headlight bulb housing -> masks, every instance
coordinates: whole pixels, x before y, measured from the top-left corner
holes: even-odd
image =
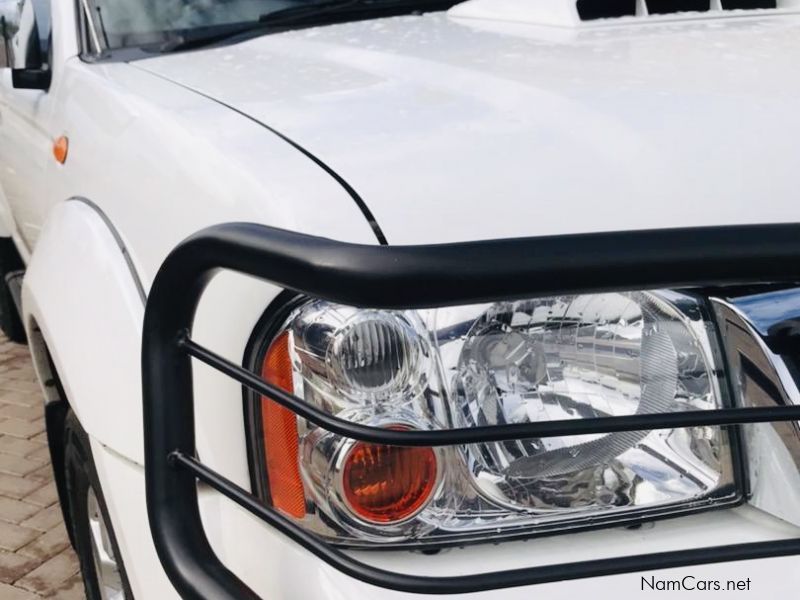
[[[317,300],[301,300],[271,328],[255,359],[265,378],[315,405],[340,418],[372,426],[406,429],[441,429],[719,408],[729,404],[714,326],[701,299],[675,291],[642,291],[563,296],[416,311],[358,309]],[[264,500],[331,541],[354,546],[447,543],[524,535],[658,517],[739,501],[729,430],[707,427],[521,440],[436,449],[379,446],[344,439],[293,415],[289,420],[261,397],[250,401],[261,454],[253,460],[254,468],[268,471],[261,489]],[[266,365],[276,363],[276,344],[283,344],[279,373]]]

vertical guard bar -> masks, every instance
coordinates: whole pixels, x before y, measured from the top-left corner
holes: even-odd
[[[197,498],[197,480],[191,472],[171,468],[169,454],[176,450],[195,455],[195,439],[193,389],[191,358],[179,348],[177,342],[180,331],[190,328],[199,298],[211,275],[197,268],[175,271],[167,265],[163,275],[155,280],[147,306],[143,352],[143,382],[144,396],[153,400],[144,404],[145,457],[147,506],[152,536],[162,565],[179,594],[186,599],[230,599],[259,600],[257,596],[220,562],[210,545],[203,529]]]

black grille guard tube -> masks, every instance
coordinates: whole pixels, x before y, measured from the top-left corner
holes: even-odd
[[[714,286],[800,281],[800,224],[758,225],[604,233],[421,246],[376,246],[351,244],[245,223],[213,226],[185,240],[166,259],[154,281],[146,306],[142,352],[146,495],[151,530],[158,555],[173,585],[184,598],[259,598],[218,560],[203,530],[197,500],[198,478],[256,515],[323,560],[351,576],[376,586],[418,593],[460,593],[657,568],[800,553],[800,540],[760,542],[454,577],[425,577],[393,573],[366,565],[317,538],[195,460],[192,356],[317,423],[354,438],[398,445],[437,445],[573,433],[623,431],[687,425],[800,420],[800,406],[695,411],[530,424],[477,431],[396,432],[354,425],[328,415],[316,414],[303,400],[275,389],[250,373],[192,342],[189,338],[197,306],[208,281],[221,269],[261,278],[291,290],[335,302],[375,308],[422,308],[557,294],[674,287]]]

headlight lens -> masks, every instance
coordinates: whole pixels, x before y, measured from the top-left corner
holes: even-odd
[[[721,367],[713,328],[702,302],[680,292],[640,292],[564,296],[419,311],[383,311],[358,309],[315,300],[302,303],[277,329],[263,352],[266,378],[334,415],[368,425],[393,428],[436,429],[719,408],[724,405]],[[288,436],[286,418],[271,400],[261,399],[266,469],[280,463],[279,473],[270,476],[269,498],[285,498],[287,488],[308,507],[307,514],[272,503],[326,537],[346,543],[418,543],[498,536],[662,515],[736,499],[729,439],[725,429],[705,427],[522,440],[437,449],[392,448],[349,441],[293,416]],[[289,361],[267,360],[288,353]]]

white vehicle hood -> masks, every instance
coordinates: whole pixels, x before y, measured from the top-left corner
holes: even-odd
[[[466,19],[440,13],[327,26],[264,36],[235,45],[138,61],[134,65],[218,100],[286,135],[328,164],[362,196],[390,243],[429,243],[505,237],[651,228],[797,221],[800,143],[800,16],[790,14],[640,21],[570,29],[482,19]]]

